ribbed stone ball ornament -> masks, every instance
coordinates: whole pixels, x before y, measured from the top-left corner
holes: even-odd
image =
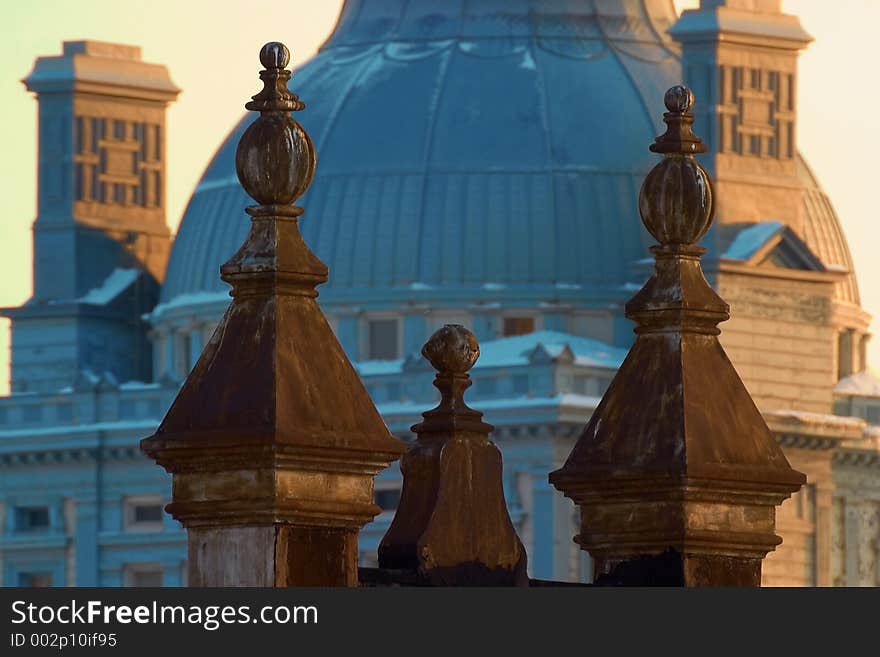
[[[440,374],[463,375],[471,369],[481,354],[476,336],[464,326],[458,325],[445,325],[434,333],[423,346],[421,353]]]
[[[711,181],[708,174],[693,157],[694,153],[705,152],[706,147],[691,130],[694,119],[691,109],[694,101],[693,91],[683,86],[676,86],[667,91],[664,100],[668,111],[664,116],[668,131],[657,139],[651,150],[665,154],[664,159],[649,172],[642,186],[639,197],[639,211],[645,227],[661,245],[693,245],[708,231],[714,216],[714,195]]]
[[[240,182],[248,194],[261,205],[290,205],[306,191],[314,178],[316,159],[313,143],[301,125],[292,118],[289,112],[303,108],[298,98],[286,89],[290,71],[284,70],[290,59],[289,50],[278,41],[265,44],[260,52],[260,61],[267,68],[259,74],[266,87],[245,107],[260,110],[260,116],[247,128],[238,145],[235,158],[236,170]]]

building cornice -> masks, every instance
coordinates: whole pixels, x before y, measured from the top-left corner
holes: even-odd
[[[845,271],[832,270],[821,272],[777,267],[757,266],[721,257],[718,261],[716,272],[727,274],[733,274],[765,278],[773,278],[808,283],[825,284],[831,286],[843,279],[849,273]]]

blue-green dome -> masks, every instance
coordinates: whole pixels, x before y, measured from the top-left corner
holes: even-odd
[[[637,217],[637,191],[655,158],[646,149],[659,130],[664,89],[680,81],[680,60],[665,32],[677,17],[671,0],[614,1],[600,0],[348,0],[332,35],[316,56],[294,73],[290,86],[308,105],[297,117],[315,141],[319,163],[313,186],[300,202],[306,211],[300,224],[306,241],[330,268],[330,282],[321,288],[322,300],[367,303],[374,297],[412,299],[442,286],[444,299],[479,300],[498,297],[502,290],[516,286],[518,298],[545,299],[572,294],[620,297],[619,287],[631,280],[631,264],[645,257],[649,239]],[[191,199],[175,241],[161,300],[225,289],[217,270],[244,240],[249,224],[243,208],[250,204],[234,174],[234,152],[240,136],[253,117],[245,116],[219,149]]]

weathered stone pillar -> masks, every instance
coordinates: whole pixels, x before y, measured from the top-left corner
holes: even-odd
[[[310,138],[289,113],[305,107],[287,88],[289,52],[281,43],[269,43],[260,51],[264,88],[245,106],[261,115],[244,133],[235,156],[239,181],[258,204],[246,209],[252,220],[251,231],[239,251],[221,268],[221,278],[231,284],[233,301],[156,433],[141,443],[142,449],[173,475],[173,499],[166,509],[188,529],[189,586],[356,586],[358,529],[380,512],[373,500],[373,476],[404,452],[404,444],[391,436],[317,304],[315,286],[327,280],[327,268],[304,244],[296,223],[303,210],[292,204],[305,192],[314,177],[315,155]]]
[[[645,227],[661,244],[652,248],[656,261],[653,275],[626,307],[627,316],[636,322],[636,341],[564,466],[550,475],[551,482],[581,508],[581,531],[576,541],[594,557],[598,584],[698,586],[760,586],[762,558],[782,540],[775,534],[775,507],[803,484],[805,477],[792,469],[719,343],[717,324],[729,318],[727,304],[713,291],[702,274],[700,259],[706,250],[695,245],[711,226],[714,211],[712,181],[692,156],[707,149],[691,130],[693,95],[686,87],[674,87],[665,94],[667,131],[650,148],[666,157],[646,177],[638,203]]]
[[[460,325],[446,325],[433,334],[421,351],[438,372],[433,383],[442,394],[439,406],[422,414],[424,421],[412,427],[418,438],[400,463],[404,478],[401,500],[393,521],[378,549],[379,565],[382,569],[415,571],[423,583],[437,585],[527,585],[526,554],[510,519],[503,492],[501,452],[487,437],[494,427],[482,421],[482,413],[468,407],[462,396],[471,383],[468,372],[479,357],[479,345],[472,332]]]

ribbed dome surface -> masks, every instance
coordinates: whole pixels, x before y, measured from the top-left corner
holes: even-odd
[[[655,160],[646,148],[660,129],[663,92],[681,79],[678,53],[664,35],[676,17],[671,0],[348,0],[335,31],[319,53],[295,72],[290,86],[308,105],[297,117],[314,139],[319,160],[316,179],[301,204],[307,210],[300,224],[306,241],[330,268],[330,282],[320,290],[324,300],[369,300],[371,293],[441,287],[478,300],[488,287],[513,286],[538,290],[583,286],[582,293],[609,294],[630,280],[631,263],[644,258],[649,240],[637,217],[637,193],[643,177]],[[162,294],[165,303],[180,295],[223,290],[217,268],[243,241],[249,224],[243,209],[250,203],[235,178],[233,160],[237,142],[252,117],[245,116],[220,147],[191,200],[176,238]]]
[[[290,85],[308,106],[296,115],[315,141],[319,165],[313,185],[300,203],[306,210],[300,225],[306,241],[330,268],[330,282],[321,288],[321,300],[367,304],[378,299],[402,302],[427,296],[462,301],[497,300],[506,289],[509,299],[537,301],[575,295],[579,303],[624,299],[631,294],[620,287],[644,278],[636,262],[645,259],[651,240],[637,216],[638,187],[657,158],[646,148],[661,130],[663,92],[682,78],[679,50],[666,34],[677,17],[671,0],[347,0],[335,30],[318,54],[295,72]],[[217,270],[245,239],[249,221],[244,209],[250,203],[234,174],[234,149],[253,116],[246,115],[219,148],[189,203],[173,247],[161,300],[165,303],[225,291]],[[797,173],[804,187],[803,240],[824,263],[853,269],[848,247],[833,207],[800,156]],[[839,299],[858,304],[857,281],[853,273],[836,287]],[[712,233],[703,242],[713,252]]]
[[[835,298],[857,305],[861,304],[860,300],[857,281],[854,271],[854,265],[847,242],[835,210],[830,201],[803,157],[799,156],[797,161],[799,181],[803,184],[804,220],[802,239],[826,266],[834,266],[841,267],[851,273],[836,285]]]

